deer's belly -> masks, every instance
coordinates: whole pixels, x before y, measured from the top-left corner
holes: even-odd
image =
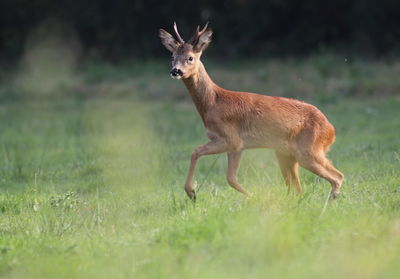
[[[243,147],[246,148],[269,148],[277,150],[288,150],[289,148],[289,143],[287,139],[287,137],[278,136],[273,133],[264,132],[262,131],[258,131],[260,132],[246,133],[242,134],[241,136],[243,143]]]

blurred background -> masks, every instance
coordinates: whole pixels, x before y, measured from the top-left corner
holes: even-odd
[[[392,0],[375,1],[371,0],[333,0],[328,2],[315,0],[292,1],[286,0],[255,1],[237,0],[214,1],[206,0],[193,1],[119,0],[58,1],[46,0],[29,1],[25,0],[1,0],[0,5],[0,56],[3,61],[14,61],[22,55],[32,34],[47,22],[49,29],[58,28],[64,38],[70,36],[82,46],[82,55],[116,61],[130,57],[150,57],[164,54],[156,34],[160,27],[171,29],[173,21],[177,21],[181,33],[187,38],[193,32],[195,27],[209,21],[215,32],[212,54],[216,56],[248,55],[255,56],[292,55],[304,55],[325,48],[350,50],[356,53],[378,56],[399,53],[399,44],[400,5],[398,1]]]

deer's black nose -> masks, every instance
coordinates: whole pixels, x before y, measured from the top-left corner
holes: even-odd
[[[180,76],[184,75],[183,74],[183,73],[180,69],[174,68],[173,68],[170,72],[171,75],[175,77]]]

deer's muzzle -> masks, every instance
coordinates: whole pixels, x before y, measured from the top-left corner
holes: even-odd
[[[183,72],[180,69],[174,68],[170,71],[170,74],[172,78],[176,78],[178,79],[182,77],[183,76]]]

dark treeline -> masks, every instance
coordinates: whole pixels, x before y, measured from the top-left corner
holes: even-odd
[[[75,32],[80,41],[85,54],[95,55],[108,59],[118,59],[128,56],[147,56],[156,55],[164,51],[159,42],[157,32],[160,27],[171,31],[173,20],[177,21],[182,36],[189,37],[197,25],[210,21],[211,27],[215,30],[213,47],[210,52],[220,55],[289,55],[304,54],[324,47],[343,48],[370,54],[379,55],[396,52],[400,45],[400,1],[392,0],[333,0],[329,1],[313,0],[268,0],[248,1],[244,0],[226,1],[199,0],[193,1],[171,0],[167,1],[147,0],[86,0],[82,1],[66,0],[0,0],[0,57],[4,60],[13,60],[19,57],[23,51],[28,35],[42,23],[49,19],[61,22]]]

